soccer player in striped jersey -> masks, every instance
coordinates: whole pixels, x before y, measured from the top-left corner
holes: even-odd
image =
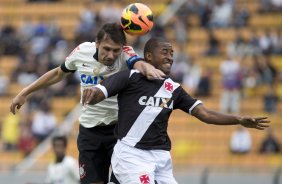
[[[174,109],[180,109],[206,123],[220,125],[235,125],[239,124],[245,127],[259,129],[261,130],[268,127],[268,122],[267,117],[244,117],[233,115],[225,114],[210,110],[204,107],[203,103],[199,100],[192,97],[184,91],[180,84],[175,82],[169,78],[170,71],[173,61],[173,52],[172,45],[165,40],[158,38],[152,38],[146,44],[144,50],[144,56],[146,61],[164,72],[168,76],[163,80],[154,80],[150,81],[142,74],[137,70],[120,72],[112,76],[93,88],[86,89],[83,93],[82,104],[94,104],[104,99],[118,94],[118,104],[119,108],[118,121],[116,128],[116,134],[118,141],[114,148],[112,159],[112,164],[113,172],[121,184],[131,184],[135,183],[146,184],[175,184],[177,183],[173,175],[170,151],[171,147],[171,142],[167,133],[168,120],[171,113]]]
[[[157,69],[151,65],[141,60],[144,60],[135,53],[132,47],[126,45],[126,37],[120,25],[116,23],[107,23],[98,31],[97,35],[96,42],[86,42],[81,44],[75,48],[62,65],[46,73],[30,85],[26,87],[13,99],[10,107],[10,111],[15,114],[17,110],[23,105],[30,94],[38,90],[52,85],[60,81],[68,75],[77,71],[80,76],[80,80],[81,90],[97,85],[103,80],[113,74],[119,71],[134,68],[139,70],[150,79],[157,78],[161,78],[164,76],[163,72]],[[79,167],[80,179],[82,184],[106,184],[108,181],[109,169],[113,147],[116,143],[116,139],[113,132],[115,124],[117,121],[118,109],[117,100],[114,96],[98,104],[94,105],[87,105],[83,106],[79,120],[80,122],[78,141],[77,139],[79,154]]]

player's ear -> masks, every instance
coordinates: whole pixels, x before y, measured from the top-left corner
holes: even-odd
[[[152,60],[152,53],[148,52],[146,52],[144,56],[146,61],[149,62]]]
[[[99,42],[97,39],[95,40],[96,48],[98,48],[100,43]]]

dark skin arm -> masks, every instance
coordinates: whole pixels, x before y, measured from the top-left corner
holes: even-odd
[[[87,88],[83,90],[82,101],[82,105],[90,104],[93,105],[100,102],[101,101],[105,99],[104,93],[98,88],[94,87],[90,88]]]
[[[233,115],[221,113],[214,111],[206,109],[202,104],[198,104],[192,111],[192,115],[194,116],[201,121],[209,124],[222,125],[235,125],[239,124],[245,127],[249,128],[253,128],[261,130],[263,130],[268,127],[270,126],[266,124],[270,122],[266,117],[247,117],[249,116],[244,117]]]
[[[266,118],[268,117],[249,117],[247,116],[245,117],[222,113],[206,109],[202,104],[198,104],[192,111],[192,115],[194,116],[201,121],[207,123],[207,124],[224,125],[237,125],[239,124],[245,127],[249,128],[253,128],[261,130],[263,130],[268,127],[269,127],[268,123],[271,122]],[[95,104],[105,99],[105,97],[102,91],[98,88],[93,87],[95,88],[90,88],[84,89],[83,94],[82,103],[83,105],[88,104],[94,105]]]

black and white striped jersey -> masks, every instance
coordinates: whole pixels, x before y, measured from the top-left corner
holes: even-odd
[[[193,98],[185,92],[185,90],[177,83],[168,78],[164,80],[149,80],[135,69],[130,71],[123,71],[115,74],[102,82],[101,85],[95,86],[101,89],[106,97],[110,97],[118,94],[118,104],[119,108],[118,117],[118,123],[116,126],[116,135],[120,141],[127,145],[146,150],[156,149],[169,150],[171,149],[171,143],[167,132],[168,120],[171,113],[174,109],[180,109],[190,114],[194,107],[202,102]]]

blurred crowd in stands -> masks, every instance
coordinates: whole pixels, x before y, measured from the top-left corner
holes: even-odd
[[[246,2],[237,4],[235,0],[190,0],[185,3],[168,24],[164,26],[159,23],[156,16],[153,30],[147,35],[134,39],[131,44],[141,56],[144,43],[151,36],[159,36],[168,37],[167,30],[173,29],[175,45],[174,64],[170,75],[174,80],[183,84],[190,94],[203,97],[212,95],[212,76],[218,71],[222,77],[222,84],[220,108],[223,112],[239,113],[241,98],[251,96],[255,93],[258,86],[268,86],[263,98],[266,112],[271,113],[277,112],[277,106],[279,99],[275,88],[277,83],[282,83],[282,72],[277,70],[273,65],[271,59],[273,55],[282,55],[282,28],[259,28],[263,33],[258,35],[258,30],[254,27],[249,27],[250,36],[247,37],[241,33],[241,28],[248,28],[249,22],[253,15],[248,9]],[[53,14],[50,18],[43,17],[35,24],[29,17],[25,16],[19,29],[8,23],[0,27],[0,57],[8,55],[17,56],[20,62],[10,79],[0,73],[0,95],[8,95],[7,86],[11,83],[17,83],[23,87],[29,84],[49,70],[60,65],[71,51],[79,44],[85,41],[95,41],[96,30],[105,22],[115,22],[119,21],[121,11],[124,6],[120,1],[106,1],[100,12],[94,11],[95,1],[86,1],[83,8],[78,16],[80,21],[75,30],[68,30],[75,32],[74,40],[66,40]],[[35,94],[31,98],[21,114],[14,116],[9,113],[2,123],[2,138],[5,150],[21,149],[27,154],[33,149],[34,145],[41,142],[55,127],[57,123],[50,105],[50,99],[54,96],[77,96],[77,86],[80,80],[78,75],[72,75],[64,81],[48,89]],[[206,30],[207,38],[205,42],[206,46],[200,55],[194,55],[187,52],[187,47],[192,41],[188,31],[194,26],[190,19],[194,16],[198,17],[200,27]],[[271,13],[275,12],[282,13],[282,0],[260,0],[260,5],[255,13]],[[207,66],[198,64],[202,57],[212,57],[215,56],[225,56],[217,71]],[[236,32],[233,42],[227,43],[223,40],[218,39],[215,33],[216,29],[233,28]],[[51,0],[29,0],[29,2],[54,2]],[[174,1],[170,0],[168,4]]]

